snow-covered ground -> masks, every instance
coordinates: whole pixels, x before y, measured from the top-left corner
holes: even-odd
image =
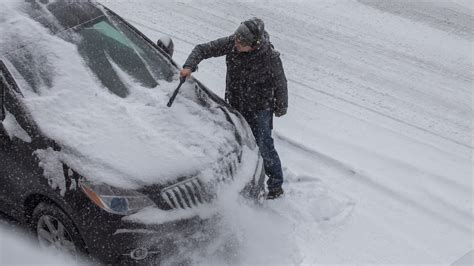
[[[216,238],[207,246],[191,247],[182,245],[179,256],[171,259],[170,263],[183,260],[198,264],[264,264],[268,265],[323,264],[451,264],[473,249],[473,103],[473,49],[474,29],[473,6],[469,0],[397,1],[369,0],[308,1],[270,1],[140,0],[99,0],[155,40],[164,35],[171,36],[175,43],[175,61],[181,65],[195,45],[231,34],[242,20],[255,16],[262,18],[276,48],[280,51],[289,83],[290,105],[288,115],[275,120],[274,136],[284,167],[286,197],[257,206],[244,203],[231,193],[214,206],[222,215]],[[225,58],[204,61],[195,76],[223,97],[225,82]],[[38,263],[42,260],[22,261],[23,243],[0,228],[0,264]],[[145,132],[143,145],[157,132]],[[31,259],[40,253],[31,250]]]
[[[207,250],[195,262],[203,263],[274,264],[450,264],[473,249],[473,174],[473,94],[473,5],[468,0],[398,1],[365,0],[319,1],[158,1],[148,0],[132,1],[100,0],[106,5],[124,17],[154,40],[164,35],[171,36],[175,43],[175,60],[181,65],[195,45],[231,34],[242,20],[255,16],[263,18],[275,46],[281,53],[289,84],[289,111],[287,116],[275,120],[274,137],[286,172],[286,198],[267,203],[263,209],[230,202],[223,208],[225,229],[236,238],[231,254],[218,255]],[[223,97],[225,79],[224,57],[204,61],[195,76]]]
[[[41,250],[39,246],[35,245],[29,235],[21,230],[3,221],[0,215],[0,265],[39,265],[62,266],[67,265],[71,266],[76,265],[85,265],[85,262],[75,261],[65,254],[51,251],[47,251]]]

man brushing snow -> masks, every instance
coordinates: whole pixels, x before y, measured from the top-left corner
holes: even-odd
[[[199,63],[204,59],[212,57],[226,56],[227,71],[226,76],[226,90],[225,95],[226,101],[241,113],[247,121],[251,128],[264,161],[264,166],[266,174],[269,178],[267,182],[269,192],[266,199],[272,199],[280,197],[283,193],[282,185],[283,181],[283,176],[281,164],[278,154],[274,147],[274,142],[271,135],[273,124],[273,114],[278,117],[286,114],[288,105],[287,82],[279,55],[270,42],[268,33],[264,29],[264,22],[258,18],[252,18],[241,23],[234,34],[204,44],[200,44],[195,47],[187,59],[180,73],[182,77],[189,77],[196,69]]]

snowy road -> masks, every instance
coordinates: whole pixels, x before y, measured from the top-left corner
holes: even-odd
[[[127,19],[154,40],[166,34],[174,38],[176,50],[174,58],[178,64],[182,64],[194,45],[231,34],[242,20],[254,16],[263,18],[275,46],[281,53],[289,83],[290,103],[288,115],[275,121],[275,139],[285,168],[287,196],[282,200],[269,203],[268,209],[259,211],[236,206],[229,213],[229,230],[238,235],[239,245],[231,262],[246,264],[254,263],[277,264],[355,263],[450,264],[473,248],[472,180],[473,120],[473,8],[469,1],[403,1],[387,2],[370,0],[318,1],[154,1],[150,0],[132,1],[101,0],[109,7]],[[223,58],[204,61],[195,75],[222,97],[225,83],[225,63]],[[220,262],[211,256],[196,262]],[[242,216],[253,215],[252,219]]]

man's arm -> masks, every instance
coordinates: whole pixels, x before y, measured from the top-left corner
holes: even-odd
[[[274,112],[277,117],[281,116],[286,114],[288,106],[288,97],[287,80],[284,72],[282,63],[279,54],[274,57],[273,64],[273,77],[275,86],[274,107]]]
[[[183,67],[184,68],[188,68],[192,71],[195,71],[199,63],[203,60],[212,57],[217,57],[225,55],[233,51],[234,45],[234,35],[226,37],[222,38],[206,43],[197,45],[188,57]]]

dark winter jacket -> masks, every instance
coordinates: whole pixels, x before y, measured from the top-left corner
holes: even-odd
[[[226,76],[226,91],[225,95],[228,103],[241,112],[257,111],[262,110],[271,110],[277,112],[286,112],[288,104],[287,83],[279,53],[275,50],[270,42],[269,37],[267,32],[265,32],[263,41],[257,49],[250,52],[245,52],[239,53],[235,47],[235,35],[233,35],[215,40],[208,43],[197,45],[187,59],[183,67],[187,67],[195,71],[199,63],[204,59],[212,57],[226,56],[227,71]]]

